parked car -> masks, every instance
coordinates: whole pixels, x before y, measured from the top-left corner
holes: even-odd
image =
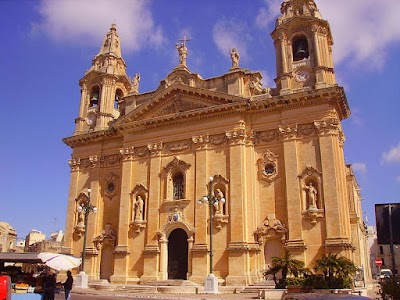
[[[379,276],[379,279],[391,278],[393,275],[392,271],[389,269],[381,269]]]
[[[330,299],[335,300],[333,299],[348,300],[370,300],[370,298],[362,296],[356,295],[347,294],[333,293],[328,294],[328,293],[291,293],[287,294],[283,294],[281,300],[319,300]]]

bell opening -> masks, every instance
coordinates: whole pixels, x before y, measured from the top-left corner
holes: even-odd
[[[295,61],[299,61],[308,58],[309,56],[308,42],[306,38],[305,37],[301,37],[296,39],[293,41],[293,60]]]

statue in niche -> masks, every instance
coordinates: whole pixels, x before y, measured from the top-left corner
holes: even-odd
[[[140,195],[138,195],[136,201],[134,205],[134,220],[137,221],[142,221],[143,219],[143,213],[144,201]]]
[[[312,182],[310,182],[308,186],[307,184],[304,189],[307,191],[307,195],[309,207],[307,208],[317,208],[317,190],[312,184]]]
[[[224,196],[223,192],[219,189],[216,189],[216,198],[217,200],[216,205],[217,203],[216,208],[215,214],[218,215],[223,215],[224,213],[224,206],[225,200]],[[224,200],[222,200],[223,198]]]
[[[232,61],[232,65],[231,69],[238,68],[239,66],[239,61],[240,57],[238,52],[237,52],[236,48],[234,48],[230,50],[231,59]]]
[[[83,209],[79,209],[81,206],[81,208],[83,207],[79,204],[78,203],[77,209],[78,217],[77,221],[77,225],[84,226],[85,210]]]

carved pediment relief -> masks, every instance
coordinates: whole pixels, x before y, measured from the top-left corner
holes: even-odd
[[[221,93],[179,84],[175,84],[162,91],[155,92],[153,97],[147,102],[142,104],[123,118],[116,122],[116,126],[134,122],[150,122],[174,118],[208,113],[213,110],[218,111],[222,109],[230,109],[232,103],[245,101],[245,99],[235,96],[228,95]]]

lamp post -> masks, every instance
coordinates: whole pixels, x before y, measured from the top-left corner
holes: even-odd
[[[87,288],[88,278],[84,271],[84,264],[86,251],[87,229],[88,219],[90,212],[92,212],[96,213],[97,211],[97,207],[91,205],[90,200],[91,189],[89,188],[87,191],[87,200],[83,202],[77,207],[78,213],[84,213],[84,235],[82,252],[81,257],[82,261],[81,263],[80,272],[78,275],[76,285],[81,288]]]
[[[209,293],[218,294],[218,281],[213,272],[213,246],[212,239],[213,241],[212,234],[212,224],[213,206],[217,207],[219,202],[225,203],[225,199],[223,197],[221,198],[215,197],[213,191],[213,182],[214,178],[209,176],[209,181],[207,185],[208,194],[198,201],[199,204],[207,204],[209,209],[209,238],[210,250],[209,254],[210,258],[209,262],[210,262],[209,266],[210,272],[205,281],[205,288],[204,292]]]

